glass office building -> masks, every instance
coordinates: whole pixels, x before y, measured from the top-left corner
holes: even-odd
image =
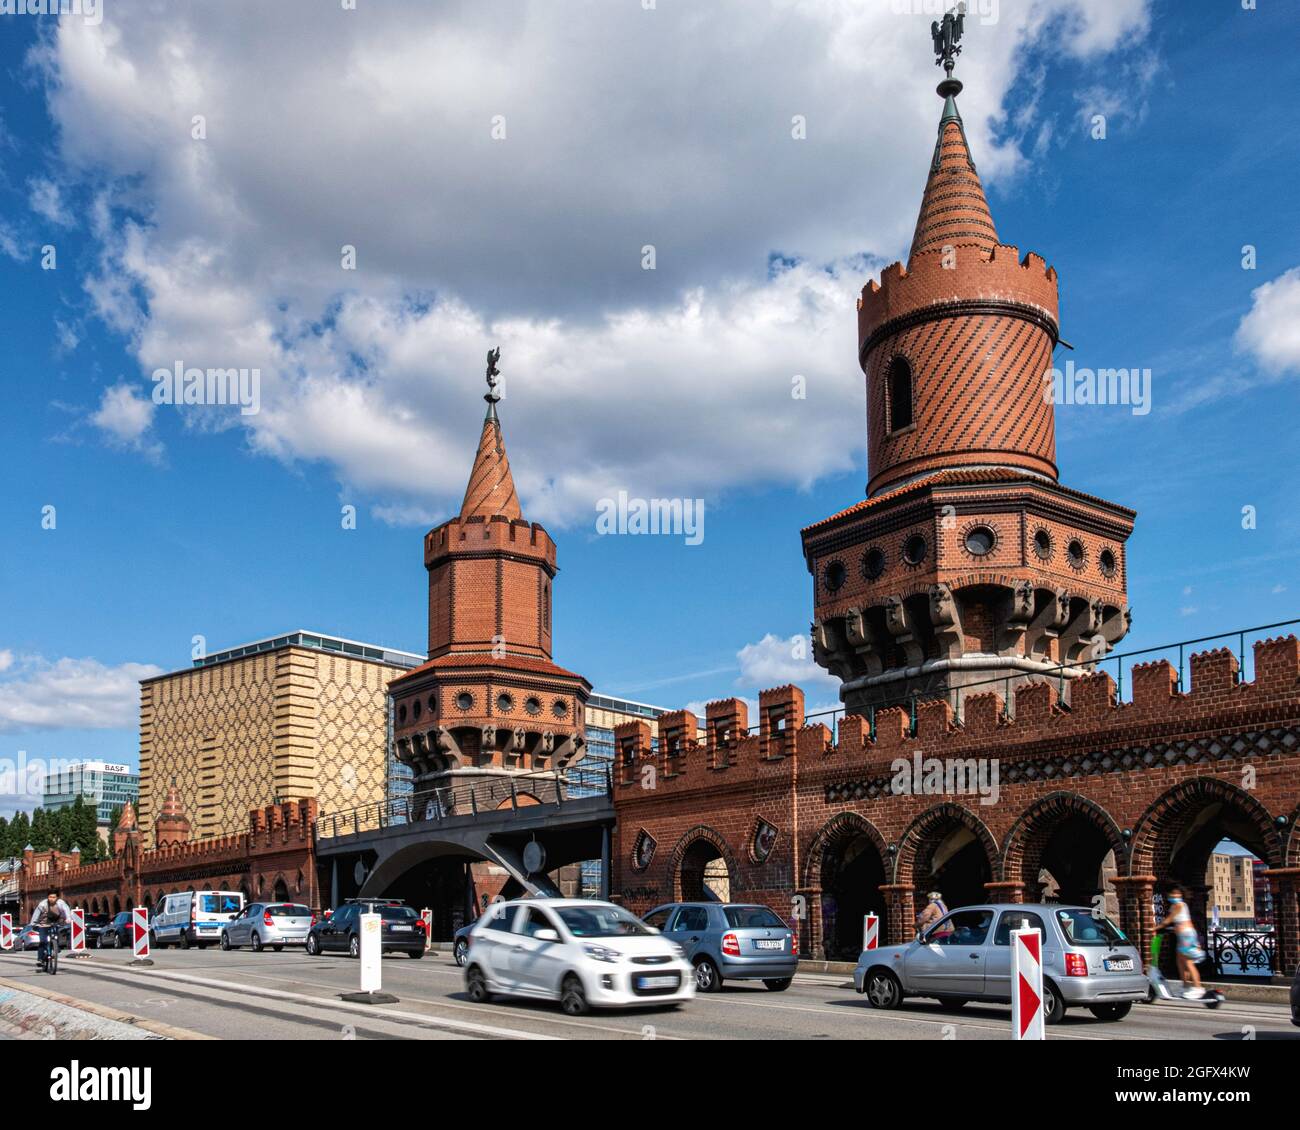
[[[99,827],[107,829],[112,812],[129,801],[136,806],[139,800],[140,776],[126,765],[108,763],[101,761],[85,761],[65,766],[50,774],[45,783],[42,805],[47,811],[70,807],[77,796],[81,796],[86,804],[95,805]]]

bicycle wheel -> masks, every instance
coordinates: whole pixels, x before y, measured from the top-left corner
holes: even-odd
[[[58,946],[56,937],[51,943],[47,960],[47,970],[50,975],[56,975],[57,971],[58,957]]]

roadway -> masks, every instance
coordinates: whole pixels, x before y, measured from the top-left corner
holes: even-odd
[[[842,975],[800,974],[789,990],[775,995],[759,985],[727,984],[719,994],[701,995],[677,1010],[623,1011],[571,1019],[549,1004],[501,1000],[478,1006],[465,999],[461,972],[447,953],[433,952],[418,961],[397,954],[383,959],[383,988],[400,1002],[383,1006],[343,1003],[338,995],[358,989],[358,963],[343,956],[310,957],[300,951],[254,953],[213,949],[156,951],[153,968],[132,968],[130,953],[97,950],[81,960],[62,955],[57,978],[36,971],[33,954],[0,954],[0,978],[14,986],[55,993],[115,1014],[210,1038],[275,1040],[400,1039],[735,1039],[1004,1040],[1010,1037],[1010,1008],[970,1004],[958,1011],[943,1011],[936,1003],[917,999],[890,1013],[873,1010]],[[1216,1010],[1179,1002],[1137,1006],[1123,1022],[1103,1024],[1081,1009],[1048,1030],[1048,1041],[1146,1040],[1300,1040],[1285,1004],[1228,1002]]]

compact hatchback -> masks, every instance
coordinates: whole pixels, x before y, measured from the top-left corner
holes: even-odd
[[[798,939],[792,928],[767,906],[735,903],[673,903],[658,907],[645,916],[646,924],[660,931],[672,942],[680,946],[694,970],[697,988],[703,992],[717,991],[725,980],[761,980],[770,991],[783,991],[789,987],[798,968]]]
[[[226,951],[248,945],[257,953],[268,947],[278,952],[286,946],[303,946],[315,919],[313,912],[306,905],[287,903],[251,903],[223,928],[220,940],[221,949]]]
[[[694,973],[679,949],[622,907],[600,901],[555,899],[537,900],[522,899],[494,904],[472,928],[465,976],[468,996],[477,1003],[489,1000],[494,993],[558,1001],[568,1015],[583,1015],[592,1007],[675,1006],[695,995]]]
[[[381,914],[381,953],[386,954],[392,952],[404,953],[415,959],[423,958],[425,949],[425,936],[421,920],[414,910],[397,900],[349,900],[329,917],[311,926],[306,936],[306,953],[317,956],[327,951],[344,951],[354,958],[360,957],[361,914],[371,912]]]
[[[1011,998],[1011,930],[1035,927],[1043,934],[1043,1011],[1047,1023],[1059,1022],[1069,1006],[1082,1005],[1102,1021],[1123,1020],[1134,1002],[1147,999],[1148,983],[1138,951],[1113,922],[1088,908],[1050,904],[1006,904],[962,908],[948,914],[918,939],[904,945],[862,951],[853,975],[855,987],[875,1008],[894,1009],[908,996],[937,998],[944,1005],[957,1008],[972,1000],[1009,1003]]]

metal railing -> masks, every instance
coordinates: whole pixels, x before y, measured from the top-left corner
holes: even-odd
[[[1277,948],[1276,937],[1273,932],[1261,929],[1225,930],[1210,929],[1209,934],[1209,958],[1217,975],[1266,977],[1277,971]]]
[[[314,828],[317,840],[381,830],[389,827],[504,810],[516,810],[535,805],[559,805],[586,798],[613,795],[610,765],[590,768],[580,766],[543,773],[527,771],[485,775],[475,780],[461,779],[454,784],[419,791],[339,812],[319,815]]]

